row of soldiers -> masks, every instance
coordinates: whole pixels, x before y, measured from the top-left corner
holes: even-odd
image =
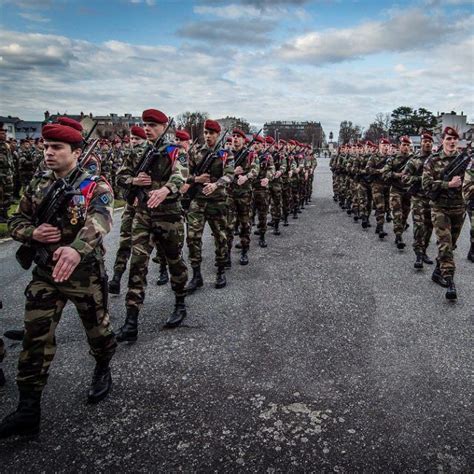
[[[338,154],[331,158],[330,165],[333,176],[334,200],[365,229],[371,227],[370,216],[374,208],[376,224],[375,231],[381,241],[388,235],[384,228],[386,222],[393,222],[396,248],[400,250],[406,248],[403,236],[408,227],[408,216],[412,211],[413,227],[413,248],[416,258],[413,266],[420,271],[425,264],[434,264],[426,253],[434,230],[437,238],[438,254],[432,280],[447,289],[446,298],[452,301],[458,299],[454,280],[455,266],[453,253],[464,222],[467,210],[471,224],[471,243],[467,258],[474,263],[474,222],[472,216],[474,204],[473,156],[458,148],[459,134],[453,127],[445,127],[441,148],[433,153],[433,136],[425,132],[421,136],[421,150],[414,155],[411,139],[406,136],[400,138],[399,144],[391,143],[389,139],[383,137],[377,146],[371,142],[349,144],[341,147]],[[446,171],[455,158],[463,164],[455,176],[446,177]]]
[[[213,234],[215,246],[216,289],[226,286],[225,270],[232,267],[231,251],[236,228],[240,239],[240,265],[248,265],[252,208],[257,216],[260,247],[266,247],[265,235],[270,204],[274,235],[280,235],[279,224],[287,225],[289,216],[296,218],[310,199],[316,160],[311,146],[294,141],[276,143],[271,137],[264,138],[257,134],[249,140],[242,130],[234,129],[224,145],[218,121],[207,120],[204,125],[204,145],[191,145],[188,133],[178,129],[173,143],[166,139],[171,124],[167,116],[159,110],[149,109],[142,113],[144,127],[132,127],[130,150],[125,155],[116,180],[127,202],[122,216],[120,246],[114,268],[114,276],[109,285],[105,269],[103,240],[112,227],[114,192],[101,171],[101,154],[84,145],[81,124],[69,118],[60,118],[57,123],[44,125],[42,132],[44,143],[44,171],[36,173],[22,196],[17,210],[7,222],[11,236],[22,244],[17,257],[25,269],[35,263],[31,280],[26,289],[25,320],[17,378],[20,397],[18,408],[0,423],[0,439],[16,435],[34,435],[39,433],[41,416],[41,397],[56,350],[55,330],[68,300],[75,305],[86,332],[91,354],[97,361],[87,395],[87,403],[98,403],[108,395],[112,382],[110,363],[118,342],[137,341],[139,312],[144,303],[149,258],[156,247],[161,263],[166,266],[175,296],[175,307],[165,326],[171,328],[178,326],[186,315],[185,297],[203,285],[201,270],[203,226],[208,222]],[[120,292],[120,281],[130,259],[125,322],[116,334],[112,331],[108,308],[108,292]],[[66,200],[52,220],[37,222],[37,214],[48,197]],[[193,276],[189,282],[187,266],[183,257],[185,234]]]

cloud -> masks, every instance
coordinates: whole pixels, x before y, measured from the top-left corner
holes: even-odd
[[[155,6],[156,4],[156,0],[130,0],[128,1],[132,4],[141,4],[143,3],[149,6]]]
[[[297,37],[281,46],[277,51],[278,55],[284,60],[315,65],[340,62],[357,59],[373,54],[387,52],[399,52],[428,47],[438,43],[455,30],[454,25],[436,17],[432,17],[420,10],[415,9],[394,13],[387,21],[367,22],[351,28],[326,30],[321,32],[314,31]]]
[[[25,19],[30,21],[42,23],[46,23],[51,21],[50,18],[43,17],[42,15],[34,13],[20,12],[19,15],[20,16]]]
[[[53,0],[0,0],[0,4],[12,4],[16,7],[22,9],[43,9],[51,7]]]
[[[219,44],[252,45],[264,45],[271,42],[270,38],[268,34],[273,31],[276,26],[275,22],[269,20],[247,19],[242,21],[228,20],[212,20],[192,22],[185,25],[178,30],[177,34],[183,37],[206,42],[211,42]]]

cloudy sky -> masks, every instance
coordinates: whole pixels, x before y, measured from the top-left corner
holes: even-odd
[[[0,77],[1,115],[17,115],[24,119],[42,119],[44,111],[57,112],[107,114],[111,112],[139,114],[144,108],[156,107],[173,116],[190,109],[205,111],[215,118],[230,115],[244,117],[256,126],[268,120],[320,120],[326,133],[338,131],[340,121],[347,119],[366,127],[378,112],[389,112],[401,105],[426,108],[432,111],[463,111],[474,122],[473,82],[474,76],[474,0],[377,1],[373,0],[99,0],[0,0]]]

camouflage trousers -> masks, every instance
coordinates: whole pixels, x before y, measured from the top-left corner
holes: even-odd
[[[228,196],[227,205],[228,205],[227,222],[227,243],[229,252],[232,246],[234,235],[234,228],[237,219],[240,226],[240,242],[242,246],[242,249],[248,249],[250,244],[250,217],[252,198],[252,192],[246,192],[239,194],[233,193]]]
[[[288,217],[289,214],[291,209],[291,188],[288,180],[286,179],[282,181],[282,213],[283,217]]]
[[[350,192],[351,198],[351,207],[353,211],[356,216],[359,216],[359,181],[352,177],[351,182],[351,188]]]
[[[189,211],[187,215],[187,226],[188,230],[187,239],[187,243],[189,250],[189,259],[192,267],[199,267],[202,261],[202,238],[206,222],[208,222],[213,234],[215,243],[215,265],[219,267],[224,266],[227,256],[227,218],[226,220],[227,209],[225,200],[194,199],[191,203]]]
[[[411,203],[411,195],[408,193],[393,186],[392,186],[390,190],[390,208],[392,213],[393,219],[393,228],[395,235],[402,235],[405,229],[410,211]]]
[[[126,269],[128,260],[130,259],[132,244],[132,226],[135,213],[135,208],[126,203],[121,219],[121,224],[119,242],[119,246],[114,265],[114,274],[123,275]]]
[[[314,175],[314,171],[312,172],[310,172],[308,178],[306,186],[306,197],[308,200],[311,199],[313,192]]]
[[[383,225],[385,222],[385,213],[389,211],[389,199],[390,189],[387,185],[379,183],[372,183],[372,195],[375,208],[375,212],[376,222],[379,225]]]
[[[431,217],[431,206],[428,198],[421,196],[412,196],[412,214],[414,238],[413,247],[415,254],[425,254],[430,242],[433,229]]]
[[[290,206],[291,212],[296,212],[299,207],[299,180],[293,177],[291,181],[290,180],[291,194],[291,204]]]
[[[302,171],[298,181],[298,188],[299,202],[299,206],[303,206],[305,202],[306,199],[307,181],[304,177],[304,173],[303,175]]]
[[[267,216],[269,211],[270,197],[270,190],[267,188],[258,188],[254,190],[254,199],[256,207],[256,213],[258,217],[258,229],[260,233],[265,233],[267,229]]]
[[[359,214],[361,217],[365,217],[369,218],[371,214],[372,210],[372,189],[371,185],[364,182],[365,181],[360,181],[357,189],[358,203]]]
[[[274,180],[270,185],[269,191],[270,193],[270,199],[271,207],[270,205],[271,213],[271,217],[273,221],[280,221],[282,217],[282,197],[283,192],[282,189],[282,185],[279,179],[276,181]]]
[[[13,193],[14,189],[13,185],[13,181],[10,177],[3,179],[0,183],[0,212],[3,210],[8,212],[9,207],[13,202]]]
[[[333,195],[336,196],[339,194],[339,177],[334,170],[332,173],[332,183]]]
[[[471,245],[474,245],[474,207],[468,205],[467,211],[471,226],[470,227],[470,239]]]
[[[454,250],[464,222],[466,212],[464,207],[456,207],[452,208],[438,207],[433,205],[431,211],[431,216],[435,233],[437,237],[438,255],[438,260],[440,264],[441,273],[443,277],[454,276],[455,269],[454,256]]]
[[[141,309],[144,301],[147,278],[149,258],[157,242],[162,246],[170,272],[171,287],[177,296],[185,296],[184,288],[188,278],[187,269],[182,253],[184,238],[184,226],[180,206],[172,203],[168,204],[163,203],[155,210],[144,208],[137,208],[132,229],[132,251],[129,276],[128,291],[126,297],[126,306]]]
[[[112,359],[117,344],[110,324],[107,306],[107,289],[103,279],[107,275],[100,269],[101,263],[95,262],[94,264],[79,266],[73,273],[69,280],[61,283],[54,282],[51,275],[51,270],[35,267],[32,275],[32,279],[25,291],[26,300],[24,321],[25,325],[25,331],[22,350],[19,357],[17,383],[20,390],[29,391],[41,391],[47,382],[49,368],[56,351],[55,330],[60,321],[63,310],[69,299],[75,306],[85,330],[90,349],[90,354],[98,361]]]

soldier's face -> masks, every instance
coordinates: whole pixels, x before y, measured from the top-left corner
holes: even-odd
[[[1,141],[5,141],[6,139],[6,130],[2,129],[0,129],[0,139]]]
[[[400,146],[400,150],[401,154],[405,154],[403,155],[409,154],[410,150],[410,144],[406,143],[401,143]]]
[[[141,145],[145,140],[139,137],[132,135],[130,137],[130,142],[132,145],[133,146]]]
[[[204,132],[204,138],[205,142],[208,147],[214,147],[217,142],[217,141],[219,134],[216,132],[212,130],[205,129]]]
[[[143,127],[148,140],[152,141],[156,141],[163,133],[166,127],[166,125],[164,124],[160,124],[152,122],[145,122]]]
[[[62,142],[49,141],[45,141],[43,153],[46,167],[57,173],[60,173],[72,169],[76,164],[81,152],[80,148],[73,151],[70,144]]]
[[[243,147],[244,143],[244,138],[239,135],[234,135],[232,136],[233,142],[233,147],[238,150],[239,150]]]
[[[431,140],[423,139],[421,143],[421,147],[422,151],[426,153],[430,153],[432,150],[433,146],[433,142]]]
[[[455,137],[448,135],[444,137],[443,142],[443,149],[446,154],[451,154],[455,153],[458,145],[459,140]]]

